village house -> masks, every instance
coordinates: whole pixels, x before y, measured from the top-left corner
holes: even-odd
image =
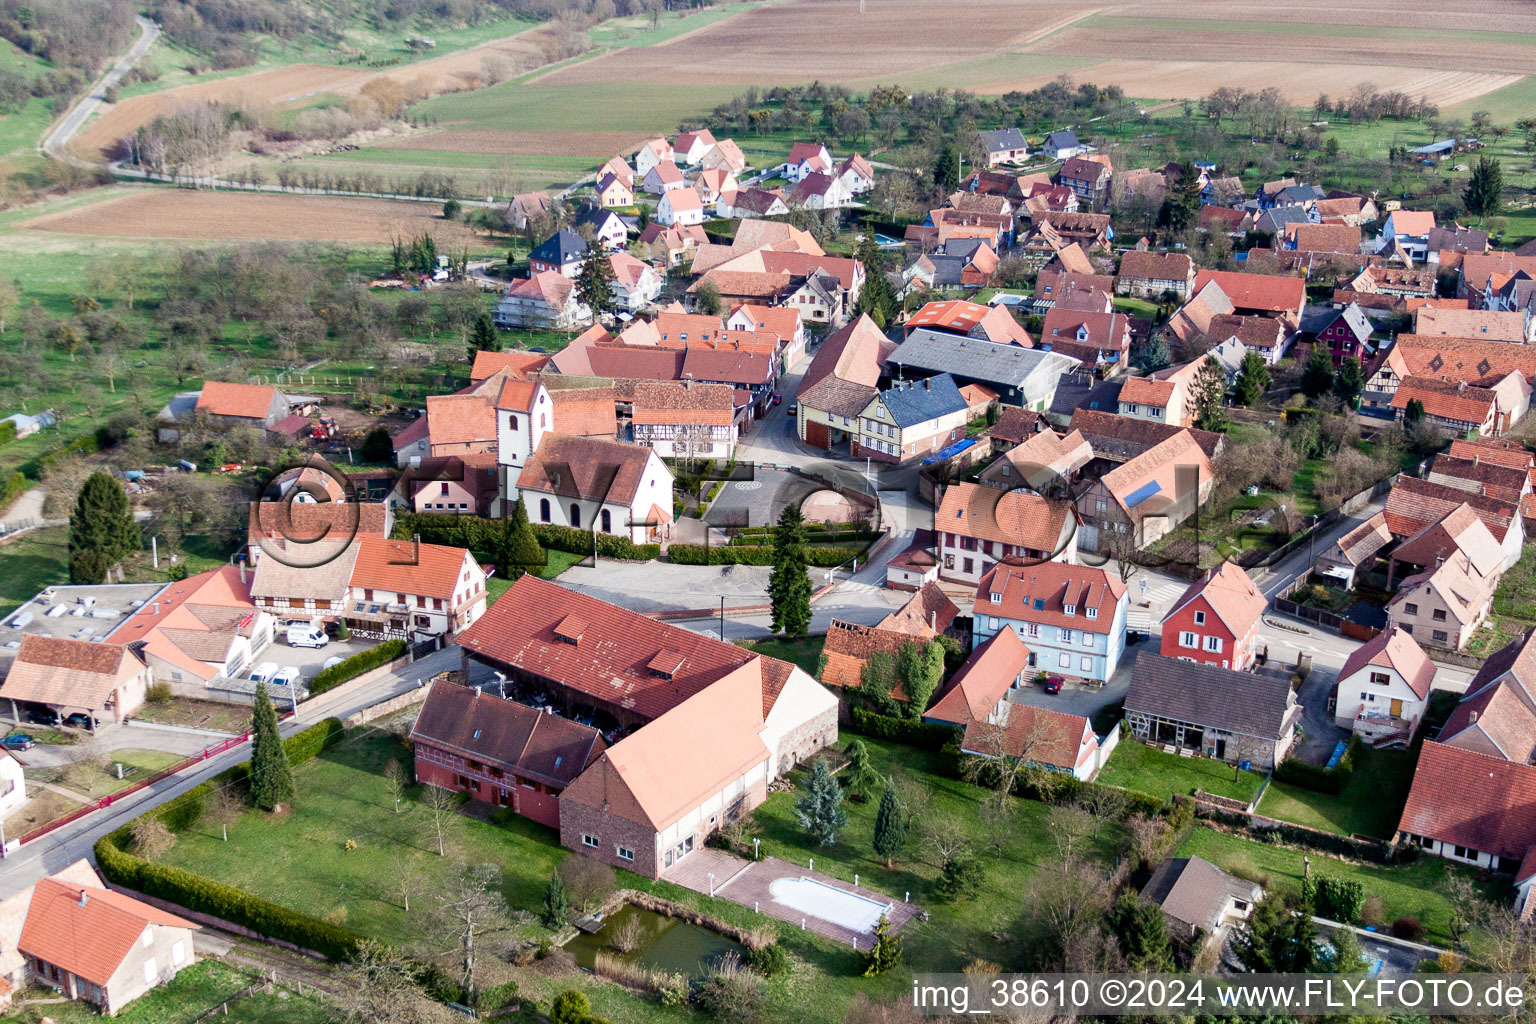
[[[1021,131],[1017,127],[985,131],[978,133],[981,144],[987,155],[987,166],[992,167],[1002,164],[1019,163],[1028,157],[1027,143]]]
[[[578,276],[588,253],[588,244],[571,229],[562,228],[531,251],[529,257],[529,275],[535,277],[544,272],[553,272],[572,280]]]
[[[937,300],[926,304],[908,317],[902,325],[904,336],[919,327],[963,335],[981,340],[1032,347],[1034,342],[1023,327],[1003,305],[988,306],[965,300]]]
[[[1246,571],[1232,561],[1226,561],[1191,584],[1164,615],[1161,633],[1161,652],[1164,657],[1242,671],[1252,668],[1257,650],[1257,633],[1267,602]]]
[[[424,458],[408,473],[402,476],[399,485],[413,512],[468,515],[492,518],[499,509],[500,485],[497,456],[493,451],[471,454]]]
[[[608,257],[612,273],[611,290],[616,307],[631,312],[638,312],[651,306],[660,296],[663,285],[662,278],[654,268],[626,252],[615,252]]]
[[[224,428],[244,428],[263,430],[274,426],[289,416],[294,404],[290,398],[275,387],[215,381],[205,381],[197,395],[193,412],[212,426]],[[172,418],[162,413],[163,418]]]
[[[797,142],[792,145],[791,151],[782,167],[783,176],[792,184],[797,184],[810,174],[819,172],[824,173],[833,169],[833,160],[825,144]]]
[[[1089,252],[1108,250],[1113,236],[1109,215],[1078,212],[1043,212],[1034,217],[1031,228],[1020,246],[1020,252],[1028,260],[1038,265],[1047,263],[1064,249],[1074,244]]]
[[[629,208],[635,205],[635,198],[631,181],[610,173],[601,177],[597,183],[595,190],[600,206],[605,209]]]
[[[552,434],[544,436],[517,476],[506,501],[523,498],[532,522],[552,524],[627,537],[637,545],[655,541],[666,532],[673,516],[672,474],[650,448],[599,439]]]
[[[1373,745],[1411,743],[1426,710],[1436,671],[1435,666],[1410,634],[1400,629],[1389,628],[1355,649],[1343,665],[1336,684],[1335,724],[1351,731]]]
[[[636,152],[634,160],[634,175],[636,179],[643,181],[649,172],[662,162],[673,163],[675,155],[671,145],[665,138],[654,138],[643,143]]]
[[[510,201],[504,215],[507,224],[512,228],[519,231],[525,230],[530,221],[549,215],[551,201],[549,194],[543,191],[514,195]]]
[[[1186,429],[1213,464],[1225,448],[1225,435],[1117,414],[1113,411],[1085,408],[1075,408],[1071,413],[1068,430],[1080,433],[1092,448],[1095,458],[1114,463],[1128,462]]]
[[[670,191],[686,190],[688,186],[686,178],[675,163],[669,160],[658,163],[643,175],[641,182],[642,190],[649,195],[661,196]]]
[[[1181,253],[1160,253],[1132,250],[1123,255],[1115,282],[1115,294],[1159,302],[1164,294],[1171,292],[1182,300],[1188,298],[1195,275],[1194,263],[1189,256]]]
[[[1329,349],[1335,367],[1341,366],[1346,359],[1354,358],[1363,363],[1369,358],[1369,341],[1373,328],[1360,307],[1353,302],[1336,312],[1321,324],[1317,332],[1317,343]]]
[[[1080,525],[1077,545],[1088,551],[1110,551],[1129,546],[1139,550],[1173,530],[1208,500],[1214,485],[1214,472],[1209,459],[1189,431],[1179,432],[1098,478],[1075,498]]]
[[[979,579],[973,610],[973,642],[978,647],[1000,632],[1014,631],[1030,650],[1029,664],[1041,671],[1104,684],[1113,676],[1125,651],[1129,590],[1118,576],[1099,568],[1052,561],[1030,565],[997,564]]]
[[[994,451],[1005,452],[1026,441],[1037,433],[1049,429],[1040,413],[1033,410],[1027,410],[1014,406],[999,406],[996,421],[990,428],[988,432]]]
[[[1525,416],[1530,407],[1531,385],[1519,372],[1511,372],[1488,387],[1473,386],[1465,383],[1418,377],[1406,377],[1398,382],[1390,404],[1400,422],[1406,420],[1410,403],[1416,403],[1422,408],[1424,418],[1438,427],[1453,434],[1465,434],[1473,430],[1483,437],[1498,437]]]
[[[1070,501],[1049,499],[1023,489],[1001,490],[965,482],[947,485],[934,521],[941,563],[940,574],[942,579],[975,585],[993,564],[1011,557],[1027,561],[1077,561],[1078,531]]]
[[[1474,310],[1441,308],[1425,304],[1414,311],[1413,332],[1419,336],[1448,336],[1527,344],[1536,343],[1536,317],[1528,310],[1519,312],[1486,309]]]
[[[158,908],[96,884],[80,884],[61,875],[42,879],[33,886],[15,949],[25,959],[27,979],[37,985],[54,989],[67,998],[93,1004],[102,1015],[112,1016],[149,991],[168,982],[194,961],[193,934],[200,926]]]
[[[858,153],[854,153],[834,168],[833,175],[850,196],[858,196],[868,192],[874,187],[875,181],[873,168],[867,159]]]
[[[713,208],[719,201],[722,194],[727,191],[737,191],[739,185],[734,175],[724,168],[702,170],[693,182],[693,188],[705,208]]]
[[[781,364],[781,369],[796,365],[805,352],[806,340],[803,317],[798,309],[791,307],[777,307],[747,303],[741,303],[734,308],[726,321],[726,327],[731,330],[756,332],[760,334],[772,334],[779,339],[777,351]]]
[[[1429,236],[1436,226],[1434,213],[1430,211],[1412,211],[1400,209],[1389,212],[1382,229],[1381,239],[1384,246],[1396,246],[1406,253],[1414,263],[1423,263],[1427,261]]]
[[[13,719],[21,721],[20,707],[24,704],[51,711],[61,718],[78,713],[87,714],[93,723],[124,721],[143,705],[152,673],[138,650],[113,643],[95,643],[82,639],[24,633],[8,673],[0,687],[0,699],[8,700]]]
[[[1007,629],[976,648],[955,676],[941,700],[924,716],[926,721],[963,727],[965,731],[960,744],[962,753],[980,757],[1014,759],[1032,768],[1068,774],[1084,782],[1093,779],[1102,764],[1101,747],[1087,718],[1012,701],[1010,695],[1029,683],[1026,678],[1029,650]]]
[[[1106,376],[1124,371],[1128,365],[1131,339],[1130,321],[1124,314],[1104,312],[1083,312],[1064,308],[1059,304],[1045,314],[1039,342],[1047,351],[1059,352],[1077,359],[1087,367],[1096,368]]]
[[[493,310],[493,323],[501,329],[526,328],[552,330],[570,329],[591,321],[591,309],[582,303],[572,278],[552,270],[544,270],[529,278],[514,281]]]
[[[1287,330],[1283,321],[1274,318],[1253,316],[1245,317],[1223,314],[1211,318],[1206,334],[1216,346],[1233,341],[1240,343],[1243,353],[1256,352],[1264,359],[1266,365],[1273,366],[1289,351],[1294,336]]]
[[[347,604],[339,616],[359,635],[399,636],[414,635],[442,636],[455,634],[479,618],[487,607],[486,574],[470,552],[462,548],[408,541],[367,538],[356,541],[357,552],[350,577]]]
[[[1126,719],[1135,738],[1156,746],[1169,746],[1229,762],[1248,762],[1255,770],[1266,771],[1280,764],[1293,745],[1303,713],[1287,678],[1243,672],[1144,652],[1137,657],[1125,701]]]
[[[862,625],[835,619],[830,620],[824,649],[826,663],[821,675],[822,683],[844,693],[861,685],[865,665],[874,654],[881,653],[897,658],[902,647],[910,643],[926,643],[950,630],[960,610],[936,582],[926,581],[910,588],[912,595],[902,607],[873,625]],[[898,678],[890,693],[896,701],[911,702]]]
[[[1387,525],[1384,511],[1377,513],[1345,534],[1318,554],[1314,570],[1317,575],[1334,580],[1343,590],[1353,589],[1358,572],[1392,542],[1392,535]]]
[[[852,195],[839,178],[829,172],[811,172],[800,180],[786,202],[791,209],[815,210],[820,209],[835,209],[850,205],[853,201]]]
[[[1049,407],[1062,374],[1080,367],[1079,360],[1063,353],[1055,353],[1011,343],[1003,344],[926,328],[918,328],[909,332],[904,340],[885,360],[890,373],[911,377],[951,372],[959,385],[979,384],[996,393],[1001,405],[1016,405],[1042,412]]]
[[[732,139],[727,138],[716,142],[699,160],[699,166],[704,170],[723,170],[732,175],[739,175],[746,169],[747,163],[737,143]]]
[[[856,421],[879,394],[878,385],[886,358],[895,347],[865,314],[828,336],[803,374],[796,394],[798,438],[806,444],[829,450],[851,440],[859,429]]]
[[[1193,423],[1191,386],[1199,371],[1202,360],[1164,368],[1147,377],[1129,377],[1124,382],[1119,395],[1116,412],[1122,416],[1153,421],[1173,426],[1184,426]]]
[[[850,454],[856,459],[862,457],[889,463],[899,463],[931,454],[965,437],[970,407],[950,374],[941,374],[918,381],[898,381],[874,397],[861,411],[857,419],[859,433],[850,437]]]
[[[1160,908],[1168,923],[1170,936],[1183,944],[1200,940],[1204,948],[1220,947],[1233,929],[1238,928],[1251,916],[1253,908],[1265,895],[1258,883],[1237,877],[1196,856],[1168,858],[1161,863],[1141,890],[1142,900]]]
[[[1063,437],[1048,429],[1031,435],[993,460],[978,476],[979,483],[1000,489],[1025,487],[1047,496],[1060,497],[1065,495],[1081,469],[1094,458],[1092,448],[1080,432],[1073,431]]]
[[[698,166],[706,153],[717,145],[716,140],[708,129],[681,132],[672,146],[673,155],[675,160],[689,166]]]
[[[701,849],[711,833],[749,813],[766,798],[767,784],[837,739],[837,699],[797,667],[571,591],[528,573],[517,581],[477,624],[458,638],[464,657],[492,667],[523,692],[544,693],[555,715],[591,717],[602,729],[628,732],[608,746],[557,794],[561,844],[570,849],[654,879]]]
[[[733,459],[738,436],[733,407],[733,387],[719,384],[694,384],[690,381],[672,382],[637,382],[633,386],[631,425],[634,443],[647,447],[664,457],[683,459]]]
[[[698,192],[690,189],[683,188],[665,191],[657,204],[656,213],[656,221],[665,226],[702,224],[705,219],[704,207]]]
[[[628,242],[628,229],[622,218],[608,209],[586,204],[578,213],[574,222],[576,228],[590,231],[594,242],[609,250],[617,250],[625,248]]]
[[[249,503],[248,530],[245,552],[248,565],[254,567],[262,560],[265,547],[285,552],[290,559],[307,543],[359,536],[387,536],[394,528],[394,513],[392,505],[386,502],[360,501],[291,502],[263,500]]]
[[[411,731],[416,782],[455,791],[558,830],[559,826],[559,795],[608,747],[598,729],[442,678],[432,683]]]
[[[1191,289],[1198,297],[1207,284],[1215,283],[1227,298],[1232,308],[1215,312],[1276,317],[1284,321],[1294,330],[1300,323],[1302,310],[1305,305],[1305,282],[1302,278],[1208,270],[1200,270]]]
[[[1427,645],[1444,649],[1461,650],[1492,609],[1493,587],[1476,571],[1467,555],[1457,553],[1432,569],[1404,578],[1387,606],[1388,623]]]
[[[1346,291],[1410,298],[1434,298],[1436,294],[1436,273],[1433,268],[1409,268],[1385,266],[1368,266],[1347,283]]]
[[[721,191],[715,206],[715,216],[724,219],[748,219],[787,215],[791,210],[782,192],[752,187]]]
[[[1105,157],[1071,157],[1066,160],[1057,173],[1057,182],[1061,185],[1070,188],[1084,206],[1090,209],[1100,205],[1107,196],[1114,168]]]
[[[699,246],[707,243],[707,236],[700,225],[678,225],[666,226],[653,222],[642,231],[637,240],[638,244],[646,247],[651,259],[665,267],[676,266],[690,258]]]
[[[1075,133],[1070,130],[1059,130],[1051,133],[1047,136],[1041,149],[1049,160],[1065,160],[1075,156],[1084,150]]]
[[[1469,506],[1497,544],[1501,553],[1498,572],[1506,571],[1519,559],[1524,540],[1524,532],[1517,499],[1506,500],[1489,495],[1401,474],[1394,479],[1384,509],[1388,527],[1396,539],[1410,539],[1438,523],[1442,523],[1463,504]],[[1447,535],[1459,546],[1468,539],[1462,531],[1450,530]],[[1473,556],[1477,553],[1470,547],[1462,552]],[[1433,555],[1425,564],[1433,564]]]

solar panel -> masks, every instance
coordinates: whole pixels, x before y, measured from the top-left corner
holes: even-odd
[[[1126,498],[1126,507],[1135,507],[1160,491],[1159,482],[1151,481],[1137,489]]]

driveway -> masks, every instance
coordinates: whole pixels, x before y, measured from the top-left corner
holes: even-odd
[[[268,662],[275,663],[279,668],[299,667],[302,680],[309,681],[320,671],[326,661],[332,658],[345,659],[376,646],[378,641],[366,640],[333,641],[321,648],[290,647],[286,642],[284,629],[279,628],[274,641],[261,651],[253,661],[253,666]]]
[[[1011,702],[1084,717],[1090,719],[1103,708],[1124,700],[1129,687],[1133,666],[1139,653],[1150,648],[1146,640],[1136,646],[1128,648],[1110,679],[1104,686],[1096,688],[1080,682],[1066,681],[1058,694],[1046,694],[1042,685],[1031,682],[1010,692],[1009,698]]]
[[[1325,764],[1338,743],[1349,739],[1350,733],[1334,724],[1332,715],[1328,709],[1329,694],[1338,676],[1337,669],[1318,666],[1314,661],[1314,667],[1296,696],[1303,709],[1302,727],[1305,735],[1294,752],[1299,759],[1318,765]],[[1272,663],[1263,671],[1288,678],[1291,671],[1290,666],[1277,666]]]

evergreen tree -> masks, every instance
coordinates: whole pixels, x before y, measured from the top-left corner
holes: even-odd
[[[864,977],[874,977],[882,975],[900,966],[903,954],[902,942],[899,936],[891,932],[888,918],[882,914],[876,926],[874,945],[865,957]]]
[[[457,220],[462,210],[462,204],[456,199],[450,198],[443,204],[442,211],[444,219],[452,221]]]
[[[68,543],[72,581],[100,584],[110,566],[129,554],[140,549],[142,544],[127,496],[120,484],[108,472],[98,471],[88,477],[81,489],[70,518]],[[77,570],[82,578],[75,579]]]
[[[1247,352],[1241,362],[1235,388],[1235,400],[1237,404],[1251,408],[1261,400],[1271,381],[1270,371],[1264,359],[1258,352]]]
[[[360,450],[360,454],[364,462],[375,463],[388,463],[393,461],[394,455],[392,439],[387,428],[381,426],[372,429],[365,437]]]
[[[875,785],[881,781],[880,775],[873,767],[866,745],[857,738],[848,742],[843,751],[847,761],[842,773],[844,778],[846,790],[850,795],[861,801]]]
[[[472,324],[468,346],[468,358],[472,363],[478,351],[498,352],[501,348],[501,339],[492,319],[488,314],[480,313]]]
[[[946,195],[954,191],[958,186],[960,178],[960,169],[959,160],[962,155],[955,143],[951,141],[946,143],[935,156],[932,171],[933,180],[937,189]]]
[[[1108,912],[1105,922],[1106,932],[1116,936],[1132,971],[1170,971],[1174,969],[1173,949],[1168,934],[1164,914],[1157,906],[1143,902],[1135,892],[1126,892],[1117,899]]]
[[[1335,930],[1330,938],[1329,947],[1319,951],[1317,968],[1336,974],[1361,974],[1369,972],[1370,966],[1363,952],[1357,935],[1352,928],[1342,927]]]
[[[252,727],[253,739],[252,754],[249,770],[250,799],[253,805],[271,811],[279,805],[291,802],[294,796],[294,783],[291,770],[279,731],[277,714],[269,698],[265,683],[257,682],[255,691]]]
[[[589,250],[575,281],[580,302],[592,310],[595,319],[612,312],[617,307],[612,285],[614,277],[611,263],[607,253],[600,244],[594,244]]]
[[[1330,391],[1334,382],[1334,372],[1332,356],[1327,346],[1321,343],[1314,343],[1312,351],[1303,369],[1300,385],[1302,392],[1310,399],[1314,401]]]
[[[781,514],[774,536],[773,562],[768,587],[771,606],[771,630],[793,640],[805,636],[811,621],[810,599],[814,589],[807,572],[806,539],[803,517],[798,506],[790,503]]]
[[[856,248],[855,257],[865,268],[865,283],[854,308],[854,314],[867,314],[876,325],[883,330],[895,316],[900,307],[895,295],[885,277],[885,258],[874,239],[874,230],[867,230]]]
[[[718,290],[711,282],[701,282],[695,293],[694,306],[695,312],[707,315],[715,316],[720,314],[721,306],[721,298]]]
[[[1349,355],[1339,367],[1333,382],[1333,392],[1350,408],[1358,407],[1359,399],[1365,384],[1363,369],[1358,358]]]
[[[908,825],[892,786],[888,782],[884,789],[875,820],[873,842],[875,852],[884,859],[887,869],[892,868],[894,858],[902,852],[907,843]]]
[[[909,698],[907,716],[915,719],[921,717],[944,674],[944,646],[935,640],[924,644],[913,642],[904,643],[897,653],[897,668],[904,690]]]
[[[569,898],[564,884],[557,871],[553,871],[544,892],[540,918],[545,927],[552,929],[558,928],[565,922],[569,909]]]
[[[814,763],[806,789],[797,802],[795,808],[797,817],[809,838],[823,846],[835,844],[839,831],[846,823],[846,811],[843,805],[843,793],[824,758],[818,758]]]
[[[945,860],[941,870],[941,876],[935,887],[936,894],[943,900],[952,902],[963,899],[973,899],[979,894],[981,879],[981,866],[968,852],[962,850],[952,855]]]
[[[1149,343],[1141,348],[1136,361],[1137,366],[1144,371],[1149,373],[1166,367],[1171,364],[1171,354],[1163,334],[1159,331],[1155,334]]]
[[[1168,224],[1176,232],[1192,228],[1197,224],[1201,205],[1201,188],[1198,172],[1191,163],[1180,164],[1178,183],[1168,196]]]
[[[526,572],[537,570],[545,564],[544,553],[531,526],[523,499],[520,495],[514,505],[512,515],[503,520],[495,551],[498,568],[505,579],[516,580]]]
[[[1237,959],[1248,971],[1256,973],[1305,973],[1313,970],[1316,953],[1310,906],[1293,907],[1276,895],[1259,901],[1248,920],[1247,929],[1236,934],[1232,940],[1232,950]]]
[[[1225,426],[1224,402],[1226,393],[1226,378],[1224,369],[1214,356],[1207,356],[1191,385],[1191,392],[1194,404],[1196,425],[1200,430],[1219,431]]]
[[[1497,213],[1501,206],[1503,186],[1502,165],[1498,159],[1482,154],[1475,165],[1462,197],[1468,212],[1484,219]]]
[[[1406,407],[1404,416],[1405,422],[1410,424],[1422,421],[1426,415],[1426,411],[1421,400],[1415,398],[1409,400]]]

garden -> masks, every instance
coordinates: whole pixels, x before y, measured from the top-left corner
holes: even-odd
[[[1355,768],[1338,795],[1317,792],[1289,782],[1272,781],[1256,810],[1263,815],[1343,835],[1358,835],[1390,840],[1395,834],[1412,781],[1418,751],[1380,749],[1362,746],[1357,750]]]
[[[1251,802],[1258,794],[1265,780],[1264,772],[1244,771],[1227,762],[1198,756],[1184,757],[1150,746],[1132,738],[1124,738],[1115,749],[1098,777],[1098,782],[1147,794],[1163,801],[1179,795],[1188,796],[1199,790],[1215,795]]]
[[[215,1013],[219,1020],[237,1021],[241,1024],[327,1024],[334,1019],[325,1003],[310,990],[303,993],[264,982],[260,972],[222,961],[204,959],[184,969],[169,983],[152,989],[111,1018],[124,1024],[196,1024]],[[85,1024],[103,1019],[88,1003],[60,1000],[53,989],[33,989],[14,994],[14,1010],[0,1015],[0,1024],[33,1024],[47,1018],[59,1024]],[[23,1006],[31,998],[48,1001],[41,1005]]]

